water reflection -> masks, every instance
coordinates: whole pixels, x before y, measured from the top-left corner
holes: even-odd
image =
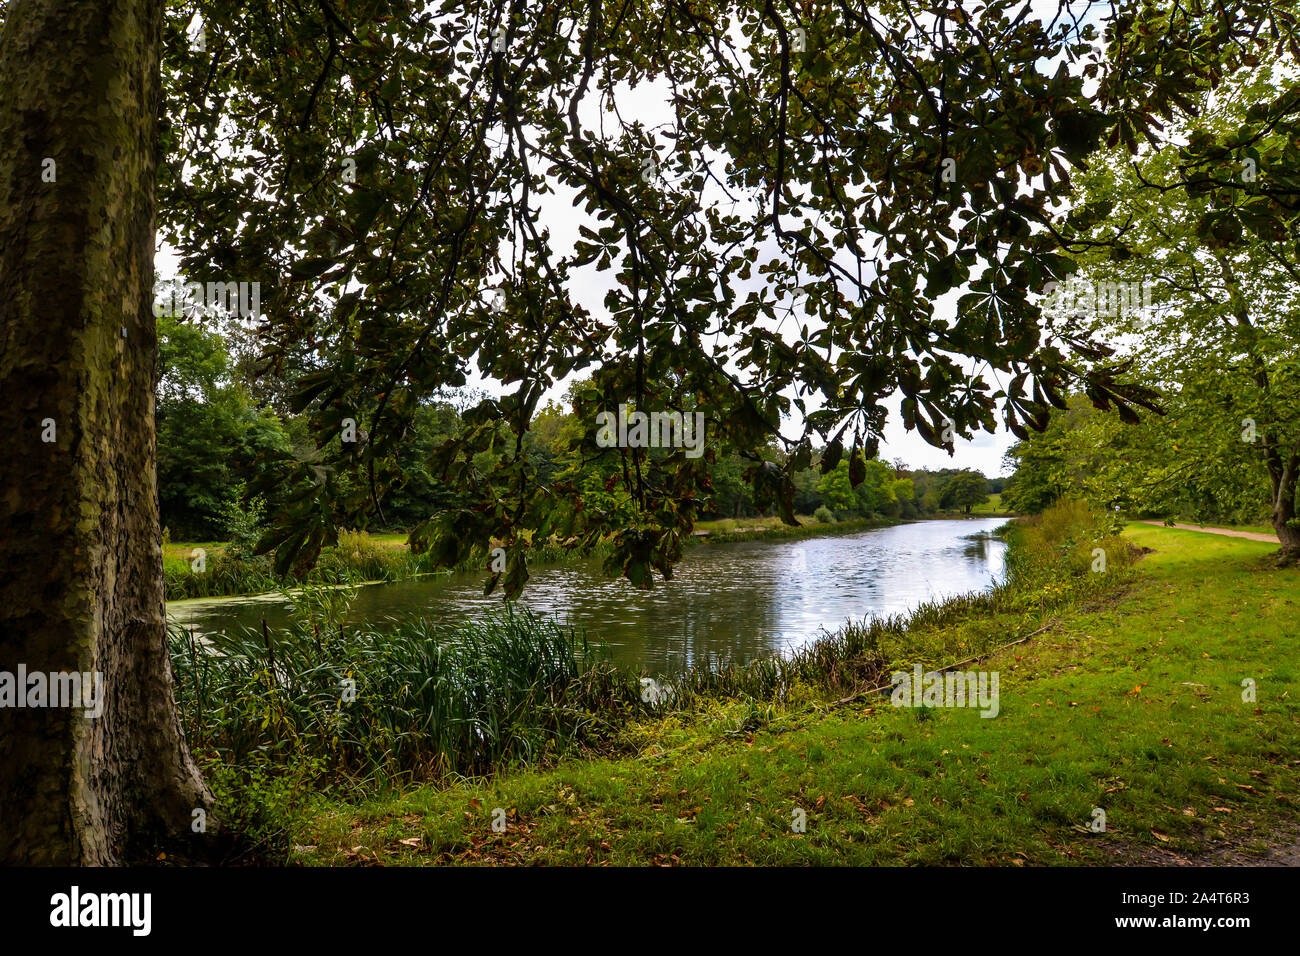
[[[705,658],[743,661],[799,646],[853,619],[906,612],[920,603],[988,588],[1002,575],[1005,543],[987,534],[1003,519],[925,521],[848,535],[787,542],[760,541],[701,546],[690,549],[671,582],[660,582],[649,592],[638,591],[623,580],[608,581],[593,567],[535,569],[521,601],[532,609],[584,628],[590,640],[607,647],[614,659],[658,673],[671,673]],[[500,606],[500,597],[482,597],[483,576],[469,575],[362,587],[350,617],[356,623],[419,613],[454,624]],[[288,621],[288,606],[279,595],[256,598],[230,598],[177,602],[168,606],[169,613],[201,634],[240,624],[257,627],[264,616],[272,628]]]

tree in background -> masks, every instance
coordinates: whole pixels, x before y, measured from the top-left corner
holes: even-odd
[[[174,539],[211,540],[225,536],[224,518],[230,501],[242,498],[244,485],[258,481],[268,461],[291,452],[293,443],[278,417],[268,408],[256,408],[244,384],[233,377],[223,336],[196,322],[186,322],[171,314],[158,318],[159,367],[156,405],[160,518]]]
[[[817,487],[823,503],[840,517],[855,515],[866,517],[884,513],[889,505],[895,502],[894,479],[889,465],[878,459],[865,461],[863,473],[855,488],[851,479],[850,462],[842,459],[834,469],[823,475]]]
[[[1099,496],[1098,481],[1102,457],[1110,454],[1109,443],[1094,444],[1092,427],[1095,411],[1086,396],[1069,396],[1066,409],[1053,411],[1047,428],[1016,443],[1004,455],[1004,465],[1013,472],[1002,493],[1002,504],[1010,510],[1035,515],[1061,498],[1084,498],[1096,502]]]
[[[940,498],[941,507],[961,507],[968,515],[973,506],[988,501],[987,479],[981,473],[971,472],[963,472],[953,476],[945,483]]]
[[[1137,413],[1134,428],[1123,428],[1108,415],[1084,414],[1080,399],[1042,435],[1029,438],[1013,456],[1021,459],[1013,484],[1016,500],[1030,506],[1069,490],[1104,505],[1121,504],[1143,513],[1210,521],[1256,521],[1267,514],[1282,544],[1282,560],[1300,558],[1297,487],[1300,482],[1300,263],[1293,227],[1280,224],[1271,213],[1278,191],[1294,181],[1295,144],[1269,121],[1277,86],[1296,71],[1294,63],[1268,58],[1201,101],[1195,115],[1180,115],[1179,131],[1189,142],[1185,150],[1146,151],[1132,160],[1117,153],[1099,155],[1091,171],[1078,176],[1079,202],[1063,229],[1080,240],[1083,280],[1099,290],[1105,284],[1151,285],[1150,309],[1091,308],[1048,317],[1048,322],[1069,322],[1117,343],[1115,360],[1127,363],[1163,391],[1167,414]],[[1192,190],[1166,188],[1209,160],[1219,168],[1202,174]],[[1117,258],[1100,254],[1089,243],[1109,242],[1121,235],[1125,254]],[[1212,145],[1221,139],[1232,144],[1232,150]]]

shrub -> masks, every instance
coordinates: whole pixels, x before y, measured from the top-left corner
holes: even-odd
[[[242,482],[236,486],[232,498],[221,505],[220,516],[224,530],[230,542],[227,551],[231,557],[243,559],[252,556],[256,545],[263,532],[262,522],[265,510],[265,501],[260,497],[254,496],[245,507],[243,501],[245,487]]]
[[[818,523],[827,524],[835,523],[835,518],[830,509],[823,505],[818,507],[815,511],[813,516]]]

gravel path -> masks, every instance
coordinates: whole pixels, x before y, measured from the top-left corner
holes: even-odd
[[[1175,523],[1172,527],[1183,530],[1211,533],[1269,543],[1279,543],[1275,535],[1256,532],[1242,531],[1228,528],[1208,527]],[[1164,522],[1157,520],[1144,520],[1139,523],[1160,527],[1168,527]]]

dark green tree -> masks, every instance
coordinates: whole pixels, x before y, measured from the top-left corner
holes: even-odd
[[[973,506],[988,501],[987,479],[981,474],[976,472],[963,472],[953,476],[945,483],[940,498],[940,505],[946,508],[959,507],[969,514]]]
[[[158,319],[159,353],[159,381],[156,404],[160,512],[162,523],[176,539],[209,540],[223,535],[222,513],[241,485],[259,481],[267,464],[291,452],[292,445],[283,425],[270,409],[257,409],[242,383],[232,377],[223,337],[201,325],[165,315]]]

